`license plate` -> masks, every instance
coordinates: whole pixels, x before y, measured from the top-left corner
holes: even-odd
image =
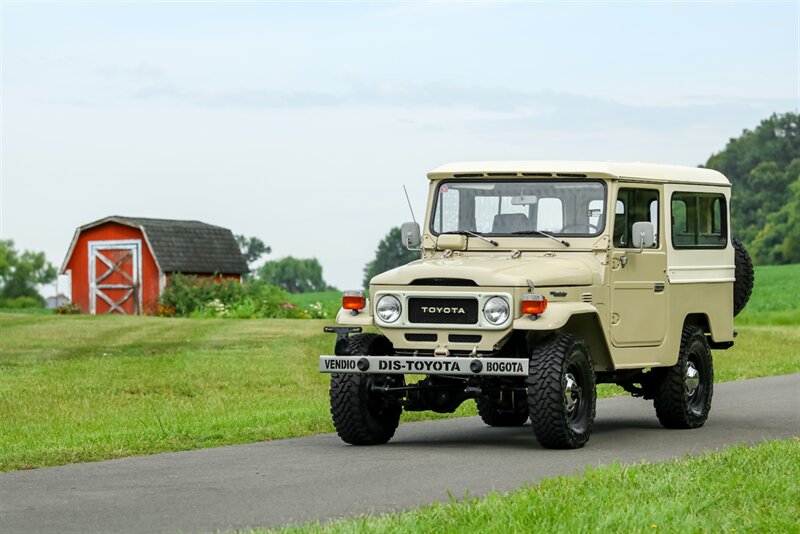
[[[528,360],[523,358],[483,358],[461,357],[414,357],[392,356],[334,356],[322,355],[320,359],[320,372],[327,373],[403,374],[447,375],[464,376],[528,376]]]

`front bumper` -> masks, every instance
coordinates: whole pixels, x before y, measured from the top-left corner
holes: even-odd
[[[321,355],[320,360],[320,372],[327,373],[390,374],[410,374],[464,376],[511,376],[524,377],[528,375],[528,360],[524,358],[487,358],[465,357],[426,357],[404,356],[339,356]]]

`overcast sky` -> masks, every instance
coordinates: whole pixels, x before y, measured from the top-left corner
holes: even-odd
[[[2,0],[2,177],[0,235],[25,249],[42,250],[60,266],[76,227],[111,214],[199,220],[261,238],[273,248],[272,259],[288,255],[319,258],[328,282],[340,288],[360,287],[363,267],[388,229],[410,218],[401,185],[407,185],[418,219],[423,214],[428,170],[449,161],[507,159],[615,160],[698,165],[728,141],[772,113],[797,110],[800,102],[800,2],[614,3],[193,3],[11,2]]]

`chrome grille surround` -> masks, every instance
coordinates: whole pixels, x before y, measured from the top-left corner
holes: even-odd
[[[515,317],[515,310],[513,296],[506,292],[447,291],[405,291],[382,290],[375,293],[370,303],[375,324],[383,328],[433,329],[462,330],[466,329],[475,330],[481,329],[490,330],[500,330],[509,328]],[[410,299],[441,300],[444,308],[448,302],[452,304],[457,301],[471,299],[477,301],[477,321],[468,323],[446,322],[412,322],[411,319],[420,320],[419,316],[409,317],[409,305]],[[509,317],[505,322],[498,325],[494,325],[487,321],[482,313],[486,302],[493,297],[502,297],[509,303]],[[374,309],[380,299],[383,295],[393,295],[401,301],[402,310],[400,318],[392,323],[386,323],[377,316]],[[437,320],[436,313],[432,319]],[[468,314],[466,308],[464,316]]]

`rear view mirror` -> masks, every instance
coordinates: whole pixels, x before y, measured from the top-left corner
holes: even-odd
[[[511,204],[516,206],[523,205],[531,205],[536,204],[538,200],[537,196],[533,195],[518,195],[511,197]]]
[[[632,246],[641,250],[647,248],[652,248],[655,243],[655,231],[653,223],[648,221],[641,221],[633,224],[632,231]]]
[[[401,229],[401,237],[403,245],[410,250],[419,250],[421,242],[420,231],[419,225],[415,222],[407,222],[402,224]]]

